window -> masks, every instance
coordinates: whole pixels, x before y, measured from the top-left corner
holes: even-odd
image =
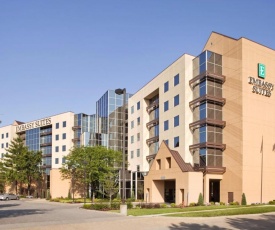
[[[157,159],[156,164],[156,170],[160,170],[161,168],[161,160],[159,159]]]
[[[6,143],[6,148],[8,148],[8,143]]]
[[[138,117],[137,120],[137,125],[140,125],[140,117]]]
[[[56,123],[56,129],[59,129],[59,123]]]
[[[66,121],[63,121],[63,127],[66,127]]]
[[[56,146],[55,148],[55,152],[59,152],[59,146]]]
[[[168,91],[169,89],[169,82],[168,81],[164,83],[164,93]]]
[[[134,136],[131,136],[131,143],[134,143]]]
[[[62,139],[66,139],[66,133],[63,133],[62,135]]]
[[[59,135],[56,135],[55,138],[56,141],[59,140]]]
[[[180,126],[179,125],[179,116],[180,115],[174,117],[174,127]]]
[[[178,85],[179,83],[179,75],[178,73],[175,77],[174,75],[174,86]]]
[[[4,148],[4,144],[2,142],[1,147]]]
[[[140,141],[140,133],[137,133],[137,141]]]
[[[1,158],[4,158],[4,153],[2,153],[1,156]]]
[[[64,145],[63,144],[62,149],[63,152],[66,151],[66,145]]]
[[[9,133],[6,133],[6,137],[7,139],[9,135],[7,134]]]
[[[141,109],[140,108],[140,102],[141,101],[137,102],[137,110]]]
[[[179,104],[179,95],[176,95],[174,98],[174,106],[180,105]]]
[[[59,158],[55,158],[55,164],[59,164]]]
[[[134,155],[134,151],[131,151],[131,159],[133,159]]]
[[[175,137],[174,138],[174,147],[179,147],[179,136]]]
[[[134,127],[134,121],[131,121],[131,129],[135,128]]]
[[[165,101],[164,104],[164,112],[168,110],[169,108],[169,101]]]
[[[140,165],[137,165],[137,172],[141,171],[140,170]]]
[[[166,160],[166,169],[172,168],[171,167],[171,157],[167,157]]]
[[[137,149],[137,157],[140,157],[140,149]]]
[[[166,140],[165,141],[168,147],[169,145],[169,140],[168,139]]]
[[[134,112],[134,106],[131,106],[131,114],[135,113]]]
[[[169,128],[169,120],[165,120],[167,121],[164,121],[164,131],[168,130]]]
[[[64,156],[62,159],[62,164],[65,164],[66,162],[66,160]]]
[[[4,134],[0,135],[2,136],[2,139],[4,139]]]

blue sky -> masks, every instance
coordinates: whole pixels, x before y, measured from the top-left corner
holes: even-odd
[[[169,0],[78,0],[0,0],[0,49],[1,107],[0,114],[1,126],[9,125],[15,120],[26,122],[69,111],[77,113],[83,112],[89,114],[95,113],[95,103],[108,89],[127,88],[127,92],[134,93],[184,53],[199,55],[211,32],[215,31],[236,38],[245,37],[275,49],[275,1],[271,0]]]

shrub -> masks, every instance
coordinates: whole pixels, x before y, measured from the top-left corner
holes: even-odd
[[[140,207],[143,208],[151,209],[154,208],[160,208],[161,207],[160,204],[156,203],[155,204],[153,203],[141,203]]]
[[[220,202],[220,205],[225,205],[225,203],[224,202]]]
[[[237,201],[233,202],[230,202],[230,205],[239,205],[239,202]]]
[[[192,203],[189,203],[190,208],[191,207],[196,206],[196,203],[194,202],[190,202]]]
[[[275,201],[273,200],[274,201],[269,201],[269,204],[274,205],[275,205]]]
[[[128,209],[132,209],[133,207],[133,206],[132,202],[127,202],[127,207]]]
[[[176,204],[175,203],[171,203],[170,207],[171,205],[171,208],[176,208]]]
[[[85,204],[84,203],[83,208],[87,209],[91,209],[91,204]]]
[[[241,205],[247,205],[246,198],[245,194],[243,192],[242,196]]]
[[[94,203],[96,204],[91,204],[91,207],[90,208],[94,210],[99,210],[103,211],[110,210],[109,204],[105,203]]]
[[[120,208],[120,203],[118,202],[115,202],[111,203],[111,209],[115,210],[119,210]]]
[[[161,204],[160,207],[163,208],[167,208],[167,204]]]
[[[198,206],[203,206],[204,205],[202,193],[199,194],[198,202]]]
[[[154,208],[160,208],[161,207],[159,203],[155,203],[157,204],[154,204]]]

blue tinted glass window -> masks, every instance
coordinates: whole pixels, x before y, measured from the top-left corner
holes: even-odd
[[[206,166],[206,149],[204,148],[205,149],[201,149],[199,150],[200,160],[200,166]]]
[[[169,145],[169,140],[168,139],[166,140],[165,141],[168,147]]]
[[[201,65],[200,66],[200,74],[205,72],[206,70],[206,63],[205,63]]]
[[[62,159],[62,164],[65,164],[66,160],[64,156]]]
[[[206,126],[201,127],[199,128],[199,132],[200,134],[199,135],[200,139],[200,143],[206,142]]]
[[[206,103],[204,103],[200,105],[200,119],[205,119],[206,117]]]
[[[206,51],[205,51],[199,55],[199,64],[201,65],[205,63],[206,61]]]
[[[8,138],[8,133],[6,133],[6,138]]]
[[[168,81],[164,83],[164,92],[167,92],[169,89],[169,82]]]
[[[137,102],[137,110],[141,109],[140,108],[140,102]]]
[[[178,95],[174,97],[174,106],[180,105],[179,104],[179,95]]]
[[[200,92],[200,96],[204,96],[206,93],[206,81],[204,81],[200,83],[199,86]]]
[[[159,118],[159,108],[156,108],[154,112],[155,114],[155,119]]]
[[[0,135],[2,136],[2,139],[4,139],[4,134]]]
[[[63,145],[62,147],[62,151],[66,151],[66,145]]]
[[[174,78],[174,86],[178,85],[179,83],[179,74],[177,74]]]
[[[174,117],[174,127],[180,126],[179,125],[179,116],[180,115]]]
[[[56,129],[59,129],[59,123],[56,123]]]
[[[66,139],[66,133],[63,133],[62,135],[62,139]]]
[[[169,121],[167,120],[165,121],[164,122],[164,131],[168,130],[169,128]]]
[[[175,137],[174,138],[174,147],[179,147],[179,136]]]
[[[63,121],[63,127],[66,127],[66,121]]]
[[[135,113],[134,112],[134,106],[131,106],[131,114]]]
[[[59,140],[59,135],[56,135],[56,138],[54,139]]]
[[[164,102],[164,112],[168,110],[169,108],[169,101],[165,101],[167,102]]]
[[[55,148],[55,152],[59,152],[59,147],[57,145]]]
[[[55,158],[55,164],[59,164],[59,158]]]
[[[155,128],[155,133],[154,131],[155,136],[159,136],[159,125],[156,125]]]

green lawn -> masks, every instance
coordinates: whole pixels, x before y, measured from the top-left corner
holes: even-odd
[[[209,210],[232,209],[237,210],[241,208],[245,208],[249,207],[253,208],[257,208],[259,206],[237,206],[233,205],[229,206],[225,206],[221,205],[223,206],[198,206],[194,207],[178,208],[165,208],[145,209],[128,209],[128,215],[137,216],[151,215],[158,214],[166,214],[178,212],[180,213],[172,216],[179,216],[181,215],[180,212],[187,212],[204,211]],[[275,210],[275,205],[274,207],[274,212]]]
[[[251,206],[247,207],[242,207],[234,209],[218,210],[206,211],[194,212],[182,213],[167,215],[165,216],[180,217],[206,217],[225,216],[235,215],[250,214],[255,214],[271,212],[275,212],[275,206]]]

